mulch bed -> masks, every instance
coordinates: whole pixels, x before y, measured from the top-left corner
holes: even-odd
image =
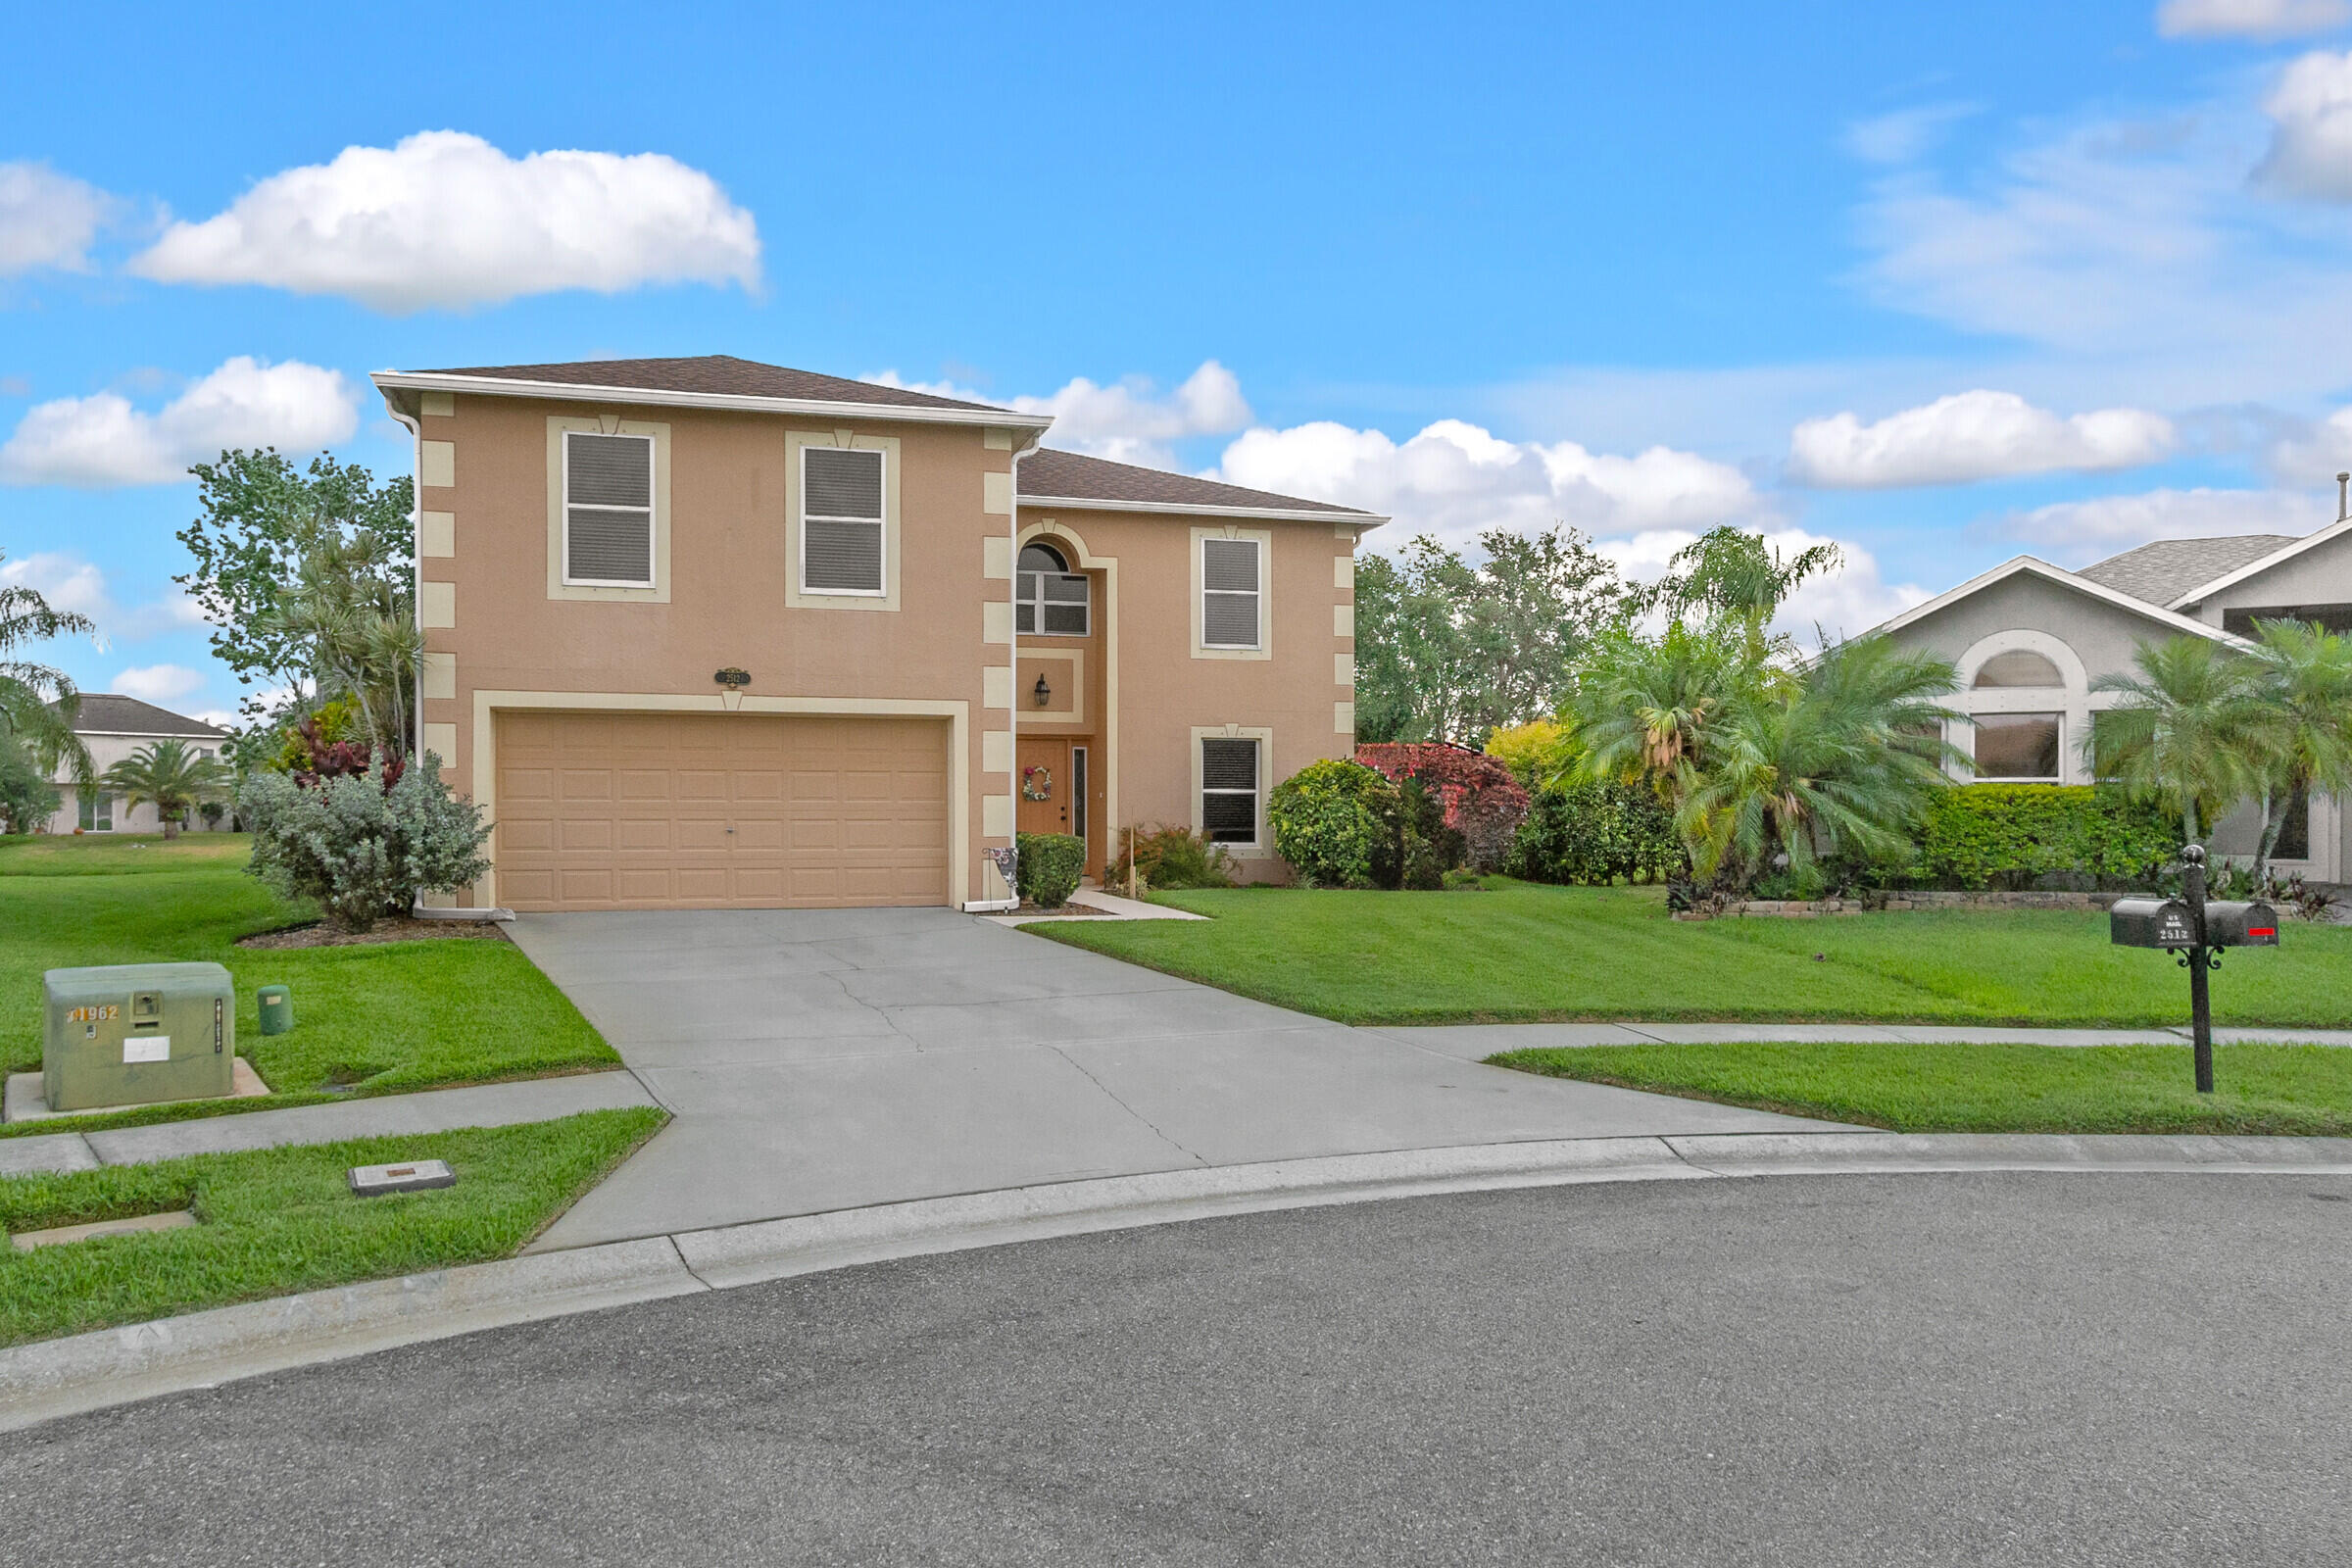
[[[354,932],[333,921],[318,921],[311,924],[254,935],[240,940],[235,946],[247,949],[284,950],[441,939],[507,941],[507,934],[499,922],[403,918],[380,919],[366,932]]]

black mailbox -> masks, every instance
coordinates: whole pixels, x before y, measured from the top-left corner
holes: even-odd
[[[2180,900],[2148,898],[2119,899],[2111,907],[2111,944],[2159,949],[2188,949],[2199,945],[2197,924],[2190,906]]]
[[[2278,919],[2274,908],[2265,902],[2209,902],[2206,906],[2206,946],[2213,947],[2278,946]]]

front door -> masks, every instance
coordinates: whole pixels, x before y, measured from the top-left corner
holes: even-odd
[[[1018,742],[1017,827],[1021,833],[1070,834],[1075,831],[1071,808],[1073,780],[1069,740],[1055,737],[1021,737]]]

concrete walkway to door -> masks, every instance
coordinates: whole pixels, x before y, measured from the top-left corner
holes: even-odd
[[[1829,1129],[1831,1124],[1510,1072],[1179,980],[941,908],[810,911],[685,911],[522,915],[511,935],[574,1002],[676,1120],[535,1244],[542,1250],[915,1199],[1207,1165],[1542,1139]]]

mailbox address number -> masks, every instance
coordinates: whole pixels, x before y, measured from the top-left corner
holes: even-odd
[[[112,1004],[80,1006],[70,1009],[66,1016],[68,1022],[104,1022],[117,1020],[121,1015],[121,1004]]]

